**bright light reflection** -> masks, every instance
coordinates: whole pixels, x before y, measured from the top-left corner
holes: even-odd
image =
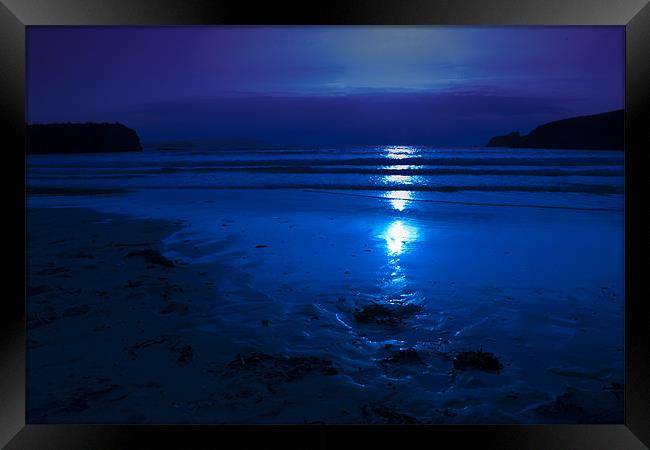
[[[412,177],[407,175],[388,175],[384,176],[384,182],[387,183],[402,184],[406,185],[414,183],[413,182]]]
[[[409,203],[409,200],[413,199],[413,193],[410,191],[387,191],[384,193],[384,197],[388,198],[392,207],[399,211],[403,211]]]
[[[404,146],[399,146],[397,147],[387,147],[385,150],[386,154],[384,155],[388,158],[395,159],[403,159],[411,157],[419,157],[418,153],[416,148]]]
[[[424,183],[422,177],[415,175],[383,175],[381,180],[384,184],[391,185],[402,185],[407,186],[416,185],[420,185]]]
[[[405,224],[400,220],[394,220],[387,228],[383,236],[386,242],[387,249],[389,256],[395,256],[400,255],[408,249],[408,245],[417,239],[417,229],[410,225]]]
[[[421,165],[387,165],[389,166],[385,166],[381,167],[384,169],[395,170],[406,170],[419,169],[425,167]]]

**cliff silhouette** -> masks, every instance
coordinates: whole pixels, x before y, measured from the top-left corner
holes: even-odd
[[[27,153],[32,154],[57,153],[90,153],[113,152],[141,151],[142,147],[138,136],[136,132],[122,124],[116,123],[55,123],[53,124],[33,124],[27,126],[26,143]]]
[[[582,116],[550,122],[537,127],[527,135],[521,135],[517,132],[491,138],[487,145],[489,147],[534,148],[561,149],[617,150],[624,150],[624,110],[617,110],[599,114]]]

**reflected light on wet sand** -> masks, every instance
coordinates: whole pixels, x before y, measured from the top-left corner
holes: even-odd
[[[410,191],[386,191],[383,196],[390,200],[391,206],[395,209],[399,211],[403,211],[409,204],[409,200],[413,199],[413,193]]]
[[[408,250],[410,244],[416,240],[418,235],[417,228],[405,223],[401,220],[395,220],[389,224],[385,231],[383,236],[385,240],[388,255],[393,256],[401,255]]]

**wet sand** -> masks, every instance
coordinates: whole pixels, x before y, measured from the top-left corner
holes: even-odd
[[[218,211],[219,200],[199,200],[222,218],[213,221],[216,239],[207,240],[192,228],[191,214],[178,221],[128,216],[77,208],[28,208],[28,292],[27,415],[29,423],[590,423],[622,423],[622,336],[613,331],[622,321],[622,296],[617,287],[603,286],[543,289],[537,284],[495,285],[493,273],[483,273],[470,281],[447,276],[471,272],[481,266],[480,232],[477,236],[476,258],[449,258],[449,250],[410,265],[402,252],[417,231],[438,246],[450,240],[435,241],[433,230],[416,227],[418,220],[393,220],[377,238],[359,239],[359,227],[345,225],[320,200],[311,217],[236,211],[231,204]],[[377,236],[369,218],[365,236]],[[344,202],[371,217],[368,208]],[[431,257],[441,273],[431,273]]]
[[[266,298],[248,287],[249,278],[221,264],[189,264],[168,259],[158,253],[162,239],[180,228],[181,223],[137,219],[78,208],[30,209],[28,215],[28,254],[29,260],[27,301],[28,331],[28,423],[201,423],[302,422],[322,417],[313,408],[314,402],[338,402],[330,393],[336,390],[338,371],[329,359],[310,356],[302,357],[239,351],[254,348],[254,343],[241,343],[247,337],[232,332],[241,324],[231,323],[224,328],[228,334],[201,331],[201,324],[216,327],[229,321],[220,317],[220,309],[232,308],[224,298],[234,294],[247,299],[247,307]],[[272,338],[278,331],[264,317],[249,309],[248,314],[260,332],[256,339]]]

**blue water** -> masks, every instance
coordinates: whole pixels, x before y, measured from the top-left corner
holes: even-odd
[[[614,151],[535,150],[525,149],[456,149],[409,147],[358,148],[212,151],[206,150],[148,151],[137,153],[29,156],[27,166],[28,186],[38,186],[144,189],[186,188],[215,189],[254,188],[277,189],[316,189],[341,190],[367,195],[372,191],[379,191],[381,195],[413,200],[484,201],[576,207],[621,209],[623,205],[623,153]]]

